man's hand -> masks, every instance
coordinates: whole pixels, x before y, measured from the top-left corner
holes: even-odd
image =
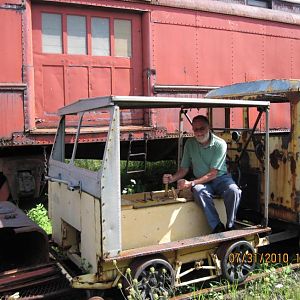
[[[170,174],[164,174],[163,177],[163,184],[168,184],[173,182],[173,176]]]
[[[173,174],[164,174],[163,177],[163,183],[166,184],[172,183],[184,177],[188,173],[189,169],[187,168],[180,168],[176,173],[172,175]]]
[[[177,181],[177,187],[179,190],[190,189],[192,185],[192,182],[190,181],[188,181],[184,179],[181,179]]]

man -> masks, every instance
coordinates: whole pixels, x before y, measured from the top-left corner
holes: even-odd
[[[213,195],[217,195],[223,196],[227,215],[227,220],[226,229],[230,230],[234,229],[234,223],[241,196],[241,191],[232,179],[231,175],[227,174],[226,159],[227,144],[224,140],[211,133],[208,118],[202,115],[197,115],[192,122],[192,126],[194,134],[194,138],[189,138],[186,142],[180,169],[174,174],[163,174],[163,184],[171,183],[177,181],[177,187],[180,189],[191,189],[197,201],[203,209],[213,233],[217,233],[225,231],[225,227],[221,222],[213,202]],[[190,181],[183,179],[188,172],[191,166],[196,179]]]

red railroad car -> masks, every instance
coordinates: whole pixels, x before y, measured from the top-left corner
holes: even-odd
[[[116,1],[112,0],[55,0],[51,1],[1,0],[0,9],[0,169],[0,200],[7,200],[10,194],[13,199],[38,197],[42,179],[47,167],[47,158],[58,122],[57,109],[81,98],[112,95],[175,95],[201,98],[211,88],[233,83],[261,79],[300,78],[300,5],[293,1],[233,0],[229,1],[147,0]],[[174,134],[177,115],[171,111],[166,115],[157,110],[123,110],[121,137],[125,144],[129,139],[138,140],[148,139],[149,159],[159,159],[169,156],[174,149],[168,149],[168,141]],[[98,115],[92,114],[85,118],[86,132],[85,138],[80,141],[86,145],[85,151],[92,152],[94,143],[104,143],[106,136],[107,114]],[[282,111],[273,127],[287,128],[285,113]],[[71,134],[77,119],[70,118],[67,123]],[[102,128],[91,127],[100,119]],[[230,121],[234,125],[237,119],[233,114]],[[72,142],[73,134],[68,139]]]

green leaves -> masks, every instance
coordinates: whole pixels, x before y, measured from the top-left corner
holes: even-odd
[[[38,225],[43,229],[44,229],[47,234],[51,234],[52,232],[52,226],[50,220],[48,216],[48,212],[44,206],[43,204],[39,204],[34,208],[30,209],[27,213],[27,216]]]

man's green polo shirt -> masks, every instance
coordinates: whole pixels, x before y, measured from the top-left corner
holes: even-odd
[[[188,168],[192,167],[194,175],[197,178],[201,177],[206,174],[212,169],[218,169],[218,177],[227,173],[226,163],[226,159],[227,145],[225,141],[217,136],[211,133],[209,145],[203,146],[197,141],[195,137],[188,139],[185,144],[183,156],[181,164],[181,168]]]

